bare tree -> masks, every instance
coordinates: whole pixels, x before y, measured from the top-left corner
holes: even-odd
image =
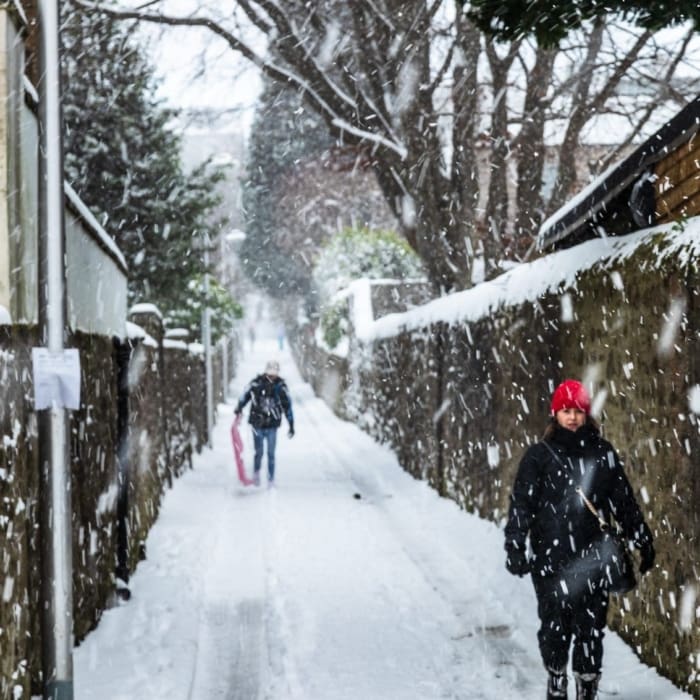
[[[202,7],[184,17],[167,13],[167,0],[151,0],[138,9],[120,9],[85,0],[77,0],[84,11],[99,11],[118,17],[175,26],[205,27],[275,80],[298,89],[309,106],[322,116],[338,143],[364,149],[382,192],[403,234],[422,259],[437,292],[469,287],[475,255],[485,255],[490,275],[504,256],[521,257],[529,248],[541,220],[570,196],[582,176],[580,149],[583,133],[605,114],[621,122],[619,144],[629,143],[642,128],[655,124],[656,111],[672,102],[681,107],[696,90],[697,83],[679,82],[675,77],[689,54],[691,36],[664,47],[653,33],[632,27],[612,27],[599,22],[569,35],[558,48],[543,48],[531,40],[496,45],[472,25],[461,8],[441,0],[353,0],[352,4],[331,0],[236,0],[234,12]],[[560,134],[561,154],[553,177],[545,158],[547,131]],[[241,18],[267,38],[268,52],[256,51],[240,31]],[[488,152],[485,166],[479,163],[484,147]],[[635,85],[624,82],[634,73]],[[548,179],[555,185],[545,192]]]

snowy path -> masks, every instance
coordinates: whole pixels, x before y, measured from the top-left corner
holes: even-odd
[[[278,353],[273,341],[258,341],[254,352],[243,359],[231,388],[231,402],[271,356],[279,356],[294,400],[297,435],[288,441],[285,425],[278,435],[278,486],[273,489],[238,486],[228,433],[233,406],[219,405],[213,448],[196,457],[194,470],[184,475],[165,496],[160,516],[147,542],[147,557],[131,580],[132,601],[110,611],[75,654],[75,700],[333,700],[542,699],[545,680],[537,652],[535,602],[529,581],[509,577],[503,566],[502,535],[496,526],[467,514],[400,469],[393,455],[350,424],[338,420],[301,380],[288,352]],[[689,698],[643,665],[616,636],[608,634],[601,697],[628,700]],[[244,441],[250,466],[250,437],[246,426]]]

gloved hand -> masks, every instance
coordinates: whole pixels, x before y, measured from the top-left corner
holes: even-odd
[[[242,413],[242,409],[238,408],[237,407],[234,411],[234,413],[236,416],[240,416]]]
[[[522,577],[530,572],[530,564],[527,558],[526,550],[513,547],[507,548],[506,568],[511,574]]]
[[[292,422],[289,426],[288,437],[291,438],[295,435],[294,425]]]
[[[653,568],[655,560],[655,550],[651,542],[647,542],[640,547],[641,561],[639,571],[641,575],[643,575]]]

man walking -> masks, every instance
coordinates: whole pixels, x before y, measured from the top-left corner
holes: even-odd
[[[279,375],[279,363],[273,359],[266,363],[264,373],[255,377],[246,388],[239,400],[235,412],[239,416],[246,404],[250,401],[249,422],[252,426],[254,445],[254,473],[253,477],[255,485],[260,485],[260,471],[266,442],[268,470],[268,486],[274,486],[275,470],[275,453],[277,429],[280,427],[283,413],[289,425],[289,438],[294,437],[294,422],[291,399],[285,382]]]

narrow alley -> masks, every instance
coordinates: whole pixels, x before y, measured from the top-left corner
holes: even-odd
[[[75,653],[75,689],[78,700],[334,700],[541,699],[546,679],[537,652],[535,601],[529,580],[512,578],[505,570],[501,531],[493,524],[468,514],[401,470],[393,454],[351,424],[337,419],[302,381],[287,349],[280,352],[272,327],[241,360],[226,403],[219,405],[213,447],[196,456],[193,470],[182,477],[165,496],[159,518],[147,541],[147,557],[130,580],[132,600],[111,609]],[[271,357],[279,359],[293,399],[297,436],[288,440],[285,424],[278,433],[276,488],[242,486],[237,481],[229,433],[236,397]],[[689,697],[641,663],[616,635],[608,633],[601,693],[603,698],[672,700]],[[243,432],[247,469],[251,468],[251,441],[247,425]]]

